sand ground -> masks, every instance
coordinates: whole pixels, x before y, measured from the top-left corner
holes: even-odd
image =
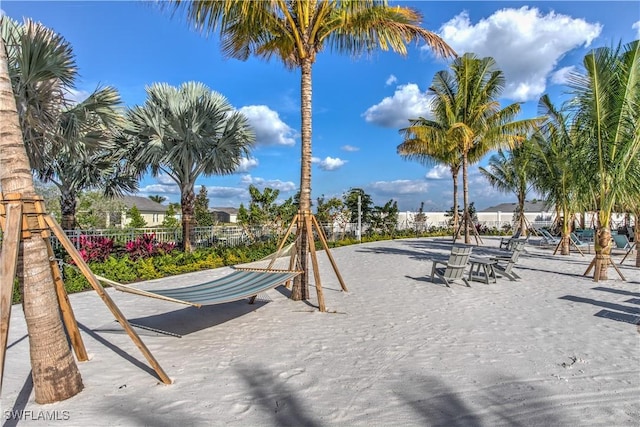
[[[328,313],[320,313],[315,306],[315,291],[309,303],[291,301],[284,286],[261,294],[254,306],[242,301],[197,309],[107,289],[130,322],[168,331],[181,337],[136,329],[174,383],[164,386],[94,291],[69,296],[91,360],[79,364],[86,389],[73,398],[49,406],[34,403],[30,373],[28,339],[21,306],[13,306],[1,404],[3,426],[229,426],[636,426],[640,423],[640,270],[629,260],[620,268],[627,280],[623,281],[610,269],[609,280],[597,282],[582,275],[593,255],[552,256],[552,249],[528,244],[516,270],[522,280],[499,279],[495,284],[472,282],[471,288],[455,284],[450,288],[428,280],[432,259],[445,259],[450,251],[450,241],[443,239],[406,239],[349,246],[331,250],[350,292],[343,293],[326,257],[319,253],[320,269]],[[229,273],[225,268],[147,282],[140,286],[149,289],[192,284]],[[496,252],[499,238],[483,238],[483,245],[472,249],[477,256]]]

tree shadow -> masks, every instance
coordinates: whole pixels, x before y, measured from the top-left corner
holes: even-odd
[[[28,402],[34,386],[33,383],[32,372],[29,370],[29,374],[24,383],[20,391],[17,396],[13,406],[9,412],[9,414],[13,413],[14,414],[22,413],[25,409]],[[7,417],[5,412],[2,416],[6,418],[3,427],[13,427],[17,426],[19,421],[20,421],[20,417]]]
[[[425,421],[422,425],[454,427],[475,427],[501,425],[517,426],[540,425],[565,425],[551,399],[545,399],[547,392],[539,386],[532,386],[531,382],[509,377],[502,377],[489,381],[492,385],[480,388],[475,392],[464,397],[438,378],[423,376],[420,380],[421,390],[413,394],[402,391],[397,394]],[[474,402],[474,408],[467,402]],[[483,408],[479,412],[478,407]]]
[[[636,297],[640,297],[640,292],[635,292],[614,288],[613,288],[598,286],[591,289],[602,291],[614,293],[624,295]]]
[[[260,406],[264,409],[264,413],[271,417],[273,421],[273,425],[284,426],[294,426],[317,427],[321,426],[321,423],[317,422],[306,409],[309,405],[303,405],[295,396],[294,391],[281,381],[273,373],[255,365],[241,365],[235,368],[247,386],[247,394],[252,403]]]
[[[564,295],[566,296],[559,297],[559,299],[582,303],[590,304],[608,309],[624,312],[636,315],[640,315],[640,308],[636,307],[631,307],[619,304],[601,301],[596,300],[588,298],[581,297],[570,295]]]
[[[78,321],[78,327],[83,331],[90,336],[95,340],[111,350],[119,356],[132,364],[142,370],[148,373],[156,378],[161,381],[157,373],[150,367],[143,363],[139,360],[131,356],[127,351],[123,350],[114,344],[105,339],[95,332]],[[130,344],[134,345],[133,340]]]
[[[559,298],[560,299],[576,302],[589,304],[604,308],[593,315],[597,317],[636,325],[640,325],[640,308],[615,303],[600,301],[588,298],[567,295]],[[636,299],[624,301],[631,303],[638,304],[638,300]],[[626,294],[626,292],[615,292],[618,293]]]

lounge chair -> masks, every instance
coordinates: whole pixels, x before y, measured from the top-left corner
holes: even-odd
[[[611,236],[615,243],[615,248],[619,249],[628,250],[631,246],[631,244],[627,236],[623,234],[616,234]]]
[[[632,226],[628,226],[626,227],[627,231],[627,236],[630,242],[634,242],[635,236],[635,232],[633,227]]]
[[[541,244],[548,245],[556,245],[560,242],[559,238],[552,235],[551,234],[548,230],[544,229],[540,229],[539,231],[542,236],[542,239]]]
[[[497,276],[504,275],[512,281],[514,281],[521,278],[512,270],[519,258],[520,254],[524,249],[525,243],[525,239],[518,239],[512,244],[513,250],[509,256],[493,256],[489,259],[496,261],[493,268]]]
[[[511,250],[510,246],[513,240],[516,239],[520,238],[521,233],[521,229],[518,229],[515,234],[511,237],[502,237],[501,239],[499,248],[502,249]]]
[[[583,255],[584,255],[581,250],[586,248],[589,253],[590,253],[590,244],[586,242],[581,241],[578,237],[574,232],[571,232],[570,235],[571,245],[572,245]]]
[[[575,232],[579,239],[584,242],[593,242],[595,233],[594,229],[590,228],[586,228],[584,229],[577,229]]]
[[[434,276],[441,278],[447,287],[450,287],[450,282],[454,282],[461,279],[469,288],[470,286],[468,281],[464,276],[464,271],[468,263],[470,255],[471,255],[472,247],[468,246],[454,246],[451,251],[448,261],[432,260],[431,282],[434,282]],[[440,263],[444,267],[437,267]]]

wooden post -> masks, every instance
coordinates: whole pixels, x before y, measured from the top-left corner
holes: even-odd
[[[600,271],[601,263],[606,261],[602,259],[602,256],[596,255],[589,265],[587,269],[583,274],[583,276],[587,276],[591,270],[595,268],[594,272],[594,276],[593,281],[598,282],[600,278]],[[610,264],[614,268],[622,280],[626,282],[626,279],[622,273],[612,260],[609,257],[609,263],[607,264],[607,268]]]
[[[318,301],[319,309],[322,312],[326,312],[326,308],[322,288],[320,275],[314,241],[312,226],[309,212],[305,212],[303,216],[304,224],[306,228],[308,235],[309,248],[310,252],[313,271]]]
[[[6,218],[3,229],[3,246],[0,256],[0,265],[2,269],[0,276],[0,390],[1,392],[5,358],[7,348],[14,280],[16,276],[17,265],[22,219],[22,202],[12,202],[6,205]],[[3,204],[1,209],[5,210]]]
[[[348,290],[339,271],[336,263],[329,249],[326,237],[318,222],[316,217],[313,215],[311,215],[311,219],[312,219],[315,226],[318,231],[319,238],[324,249],[328,257],[334,271],[338,279],[340,284],[343,291],[347,292]]]
[[[156,372],[163,383],[168,384],[173,383],[167,375],[125,317],[99,282],[82,258],[75,247],[60,227],[50,215],[45,215],[46,222],[72,258],[78,267],[118,321],[123,327],[132,340],[140,350]]]
[[[42,230],[46,230],[46,235],[42,235],[46,243],[52,275],[55,284],[56,292],[63,322],[70,339],[75,354],[78,360],[82,362],[89,360],[77,323],[73,310],[70,304],[68,296],[64,286],[62,275],[55,257],[54,251],[48,238],[50,236],[49,227],[46,223],[44,216],[46,214],[42,200],[35,200],[35,210],[38,214],[38,221]]]
[[[55,260],[53,250],[49,241],[47,240],[47,244],[51,269],[56,289],[56,292],[62,316],[63,321],[78,361],[84,362],[89,360],[77,323],[75,316],[68,297],[57,261]]]

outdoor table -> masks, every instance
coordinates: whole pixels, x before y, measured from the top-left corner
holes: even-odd
[[[496,275],[493,266],[498,262],[494,259],[475,257],[471,257],[469,260],[470,265],[469,276],[469,280],[473,280],[483,282],[487,284],[492,283],[496,283]]]

